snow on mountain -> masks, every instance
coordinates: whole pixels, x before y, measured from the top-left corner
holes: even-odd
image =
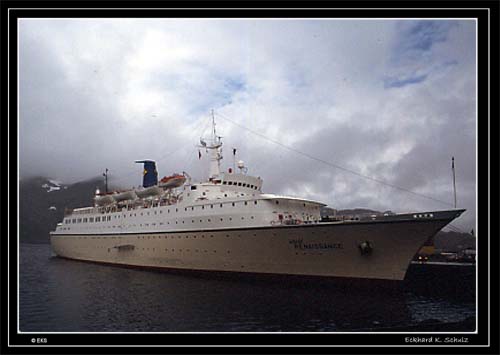
[[[62,185],[62,183],[56,180],[49,179],[47,183],[44,183],[44,184],[40,186],[48,191],[47,192],[57,191],[61,189]],[[64,186],[64,190],[65,189],[68,187]]]

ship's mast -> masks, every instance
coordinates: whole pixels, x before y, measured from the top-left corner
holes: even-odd
[[[207,145],[201,138],[200,141],[203,147],[210,151],[210,161],[209,180],[212,180],[220,175],[220,161],[223,158],[221,153],[222,149],[221,148],[222,146],[221,137],[216,135],[216,127],[214,113],[212,109],[212,136],[210,142],[211,143]]]

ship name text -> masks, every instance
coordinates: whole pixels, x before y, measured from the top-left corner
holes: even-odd
[[[303,242],[303,239],[293,239],[288,242],[291,244],[293,244],[295,249],[305,250],[316,249],[343,249],[343,244],[341,243],[328,243],[324,242],[306,243]]]

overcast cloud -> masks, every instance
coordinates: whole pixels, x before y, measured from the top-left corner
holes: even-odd
[[[397,211],[446,209],[450,206],[389,187],[305,157],[232,124],[228,119],[299,151],[344,168],[453,204],[451,157],[455,155],[458,205],[469,210],[453,224],[468,231],[474,226],[476,209],[476,29],[474,21],[274,20],[51,20],[25,19],[19,24],[20,95],[20,176],[43,175],[69,183],[100,175],[107,167],[115,184],[124,187],[140,184],[142,168],[133,160],[147,158],[157,160],[160,176],[186,171],[197,181],[207,177],[207,159],[199,160],[196,145],[202,133],[208,134],[210,111],[215,109],[218,133],[224,137],[224,167],[232,166],[231,147],[238,147],[238,157],[246,162],[250,173],[264,178],[264,191],[317,199],[339,209],[359,207]]]

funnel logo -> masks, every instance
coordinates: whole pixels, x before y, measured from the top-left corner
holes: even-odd
[[[143,187],[145,188],[159,184],[158,183],[158,173],[157,173],[155,161],[149,160],[144,160],[140,161],[136,161],[136,163],[140,163],[144,164],[143,177]]]

